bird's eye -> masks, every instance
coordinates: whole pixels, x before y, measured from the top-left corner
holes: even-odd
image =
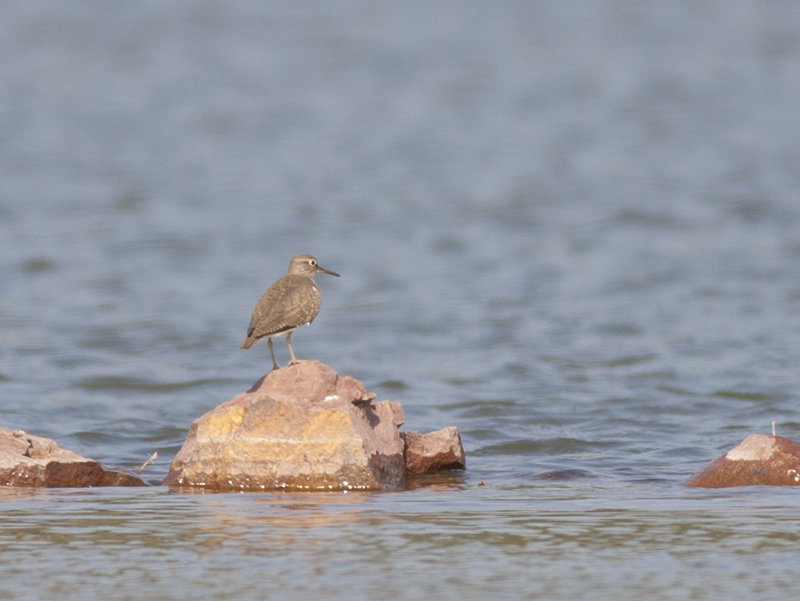
[[[311,266],[315,266],[317,265],[317,261],[312,259],[312,260],[309,261],[309,263]]]

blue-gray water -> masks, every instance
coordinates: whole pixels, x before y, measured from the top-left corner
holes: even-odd
[[[157,451],[144,476],[159,483],[194,418],[250,386],[270,366],[267,347],[239,350],[254,302],[297,252],[310,252],[342,278],[318,277],[324,308],[314,324],[293,336],[299,358],[317,358],[403,405],[408,429],[460,427],[469,470],[435,485],[398,494],[300,495],[181,495],[164,489],[0,490],[0,599],[632,599],[788,599],[800,594],[800,500],[796,489],[693,490],[679,486],[689,475],[752,432],[800,435],[800,3],[785,1],[626,2],[350,2],[28,0],[3,2],[0,31],[0,425],[28,430],[111,466],[135,468]],[[283,341],[277,341],[279,362],[289,359]]]

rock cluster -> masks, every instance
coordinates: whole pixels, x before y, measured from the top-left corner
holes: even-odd
[[[0,427],[0,485],[7,486],[48,487],[139,486],[147,486],[144,481],[132,474],[126,472],[107,469],[97,462],[81,456],[71,451],[60,449],[55,441],[16,430]]]
[[[339,377],[333,369],[317,361],[304,361],[269,373],[250,389],[201,416],[192,424],[186,441],[172,463],[163,484],[175,487],[195,487],[212,491],[249,490],[332,491],[341,490],[402,490],[406,485],[406,474],[465,467],[463,450],[457,430],[453,428],[425,435],[410,432],[402,439],[397,428],[404,422],[400,403],[389,401],[372,402],[376,395],[366,392],[361,383],[349,376]]]
[[[465,455],[457,427],[450,427],[431,433],[398,432],[404,418],[400,403],[386,400],[374,403],[375,394],[367,392],[361,383],[349,376],[340,377],[332,368],[317,361],[306,361],[270,372],[248,390],[199,417],[190,427],[187,439],[174,459],[162,484],[184,490],[223,491],[290,491],[405,490],[409,477],[442,470],[465,469]],[[54,441],[24,432],[0,427],[0,485],[31,487],[147,486],[147,482],[123,470],[106,469],[99,463],[58,447]],[[753,434],[722,456],[709,463],[685,482],[685,486],[714,488],[757,485],[778,486],[800,486],[800,443],[782,437]]]
[[[712,461],[691,477],[685,484],[685,486],[715,488],[757,485],[780,486],[800,486],[800,443],[782,437],[752,434],[724,455]]]
[[[407,476],[431,471],[465,468],[464,450],[456,427],[425,434],[410,432],[401,435],[397,429],[404,423],[400,403],[386,400],[374,403],[375,395],[366,391],[361,383],[349,376],[339,377],[333,369],[317,361],[306,361],[268,373],[247,391],[209,411],[191,425],[186,442],[172,462],[164,486],[215,491],[291,490],[296,491],[375,490],[404,490]],[[144,481],[129,472],[106,469],[97,462],[58,447],[55,441],[0,427],[0,485],[38,487],[144,486]]]

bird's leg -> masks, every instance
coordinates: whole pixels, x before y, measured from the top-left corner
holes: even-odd
[[[273,363],[273,370],[275,370],[279,369],[277,364],[276,361],[274,353],[273,344],[271,338],[268,338],[268,345],[271,355]]]
[[[293,351],[290,341],[292,332],[289,332],[286,339],[289,350],[290,351],[291,359],[287,366],[287,367],[295,364],[299,363],[294,354]]]

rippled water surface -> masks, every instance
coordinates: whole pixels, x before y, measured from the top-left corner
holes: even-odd
[[[365,2],[30,1],[4,3],[0,38],[0,425],[28,430],[111,466],[134,469],[159,452],[142,474],[155,486],[146,489],[0,490],[0,599],[787,599],[800,594],[800,498],[795,489],[685,490],[683,480],[754,431],[800,438],[800,5],[793,2],[414,2],[398,6]],[[426,431],[456,424],[462,433],[469,469],[403,493],[328,495],[186,495],[158,486],[194,418],[249,387],[270,366],[267,347],[239,350],[255,300],[299,252],[310,252],[342,278],[318,277],[324,308],[313,325],[293,336],[298,357],[319,359],[403,406],[407,428]],[[289,360],[283,341],[277,341],[279,362]]]

